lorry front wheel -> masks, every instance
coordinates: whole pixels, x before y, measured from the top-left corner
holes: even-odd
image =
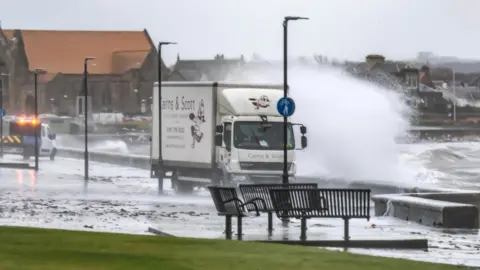
[[[194,183],[193,183],[186,181],[182,181],[178,179],[179,174],[177,173],[179,172],[173,172],[171,178],[172,187],[175,191],[175,192],[183,194],[189,194],[193,192],[194,187]]]
[[[193,193],[194,187],[194,183],[186,181],[177,181],[175,185],[175,191],[181,194],[189,194]]]
[[[225,180],[223,179],[224,177],[224,173],[222,171],[218,170],[217,170],[213,172],[212,177],[212,183],[215,185],[224,186]]]
[[[221,181],[221,185],[224,186],[229,186],[231,183],[230,178],[231,180],[231,174],[227,173],[226,171],[223,175],[223,179]]]

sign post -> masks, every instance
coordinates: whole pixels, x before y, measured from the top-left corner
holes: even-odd
[[[0,147],[0,158],[3,158],[4,154],[3,141],[3,116],[5,115],[5,111],[3,109],[3,77],[0,81],[0,140],[1,138]]]
[[[38,76],[46,73],[48,72],[44,69],[38,68],[34,70],[34,100],[35,98],[34,109],[35,121],[38,121]],[[41,131],[41,124],[37,122],[39,126],[34,128],[35,140],[35,166],[34,168],[37,173],[39,169],[39,156],[40,152],[39,137],[41,134],[38,133]]]
[[[34,148],[35,146],[35,164],[34,168],[37,173],[39,169],[39,139],[38,137],[40,136],[38,128],[35,125],[34,129],[35,141]],[[38,121],[38,74],[37,70],[34,74],[34,100],[35,98],[34,110],[35,120]],[[41,130],[41,126],[40,124],[40,128]]]
[[[293,115],[296,107],[294,102],[292,98],[288,97],[282,97],[277,104],[277,109],[278,113],[284,117],[284,127],[283,134],[284,132],[283,145],[283,150],[284,158],[282,184],[288,184],[289,180],[288,167],[288,155],[287,157],[288,151],[288,139],[287,141],[288,133],[288,127],[287,118]]]
[[[3,158],[4,154],[3,135],[3,118],[5,115],[5,111],[3,108],[3,97],[5,85],[4,80],[5,76],[9,76],[9,74],[4,73],[0,73],[0,107],[1,111],[0,120],[0,145],[0,158]]]
[[[2,97],[3,91],[0,87],[0,158],[3,158],[4,154],[3,134],[3,118],[5,114],[5,110],[2,108],[1,107],[3,107],[3,99]]]
[[[158,85],[158,122],[159,130],[158,143],[159,147],[158,164],[157,170],[158,188],[158,194],[163,194],[163,182],[165,174],[163,167],[162,144],[162,110],[161,106],[162,102],[162,69],[164,64],[162,60],[162,47],[168,45],[173,45],[178,44],[175,42],[158,42],[158,52],[157,59],[158,63],[157,67]]]

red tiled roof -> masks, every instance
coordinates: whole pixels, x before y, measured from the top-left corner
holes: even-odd
[[[94,57],[95,59],[90,62],[88,69],[90,74],[117,74],[122,73],[132,68],[139,68],[152,48],[150,39],[146,31],[78,31],[56,30],[20,30],[23,39],[30,70],[34,70],[39,68],[47,70],[51,74],[61,73],[70,74],[80,74],[84,70],[84,57]],[[14,30],[2,30],[7,38],[11,38],[14,34]]]

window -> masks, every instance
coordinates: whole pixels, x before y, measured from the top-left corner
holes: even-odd
[[[224,139],[225,147],[227,151],[231,151],[231,145],[232,131],[231,133],[232,128],[232,124],[227,122],[228,123],[224,123]]]
[[[258,122],[235,122],[234,131],[234,146],[239,149],[264,150],[282,150],[284,146],[283,133],[283,122],[272,122],[268,123]],[[295,143],[292,124],[288,122],[287,129],[287,149],[291,150],[295,148]]]
[[[51,137],[53,134],[53,132],[50,127],[46,127],[46,132],[48,137]]]
[[[83,97],[79,97],[81,98],[78,98],[78,115],[83,115]]]
[[[25,136],[34,136],[35,132],[40,133],[40,125],[23,124],[19,124],[15,122],[11,122],[10,125],[10,135]],[[36,128],[36,132],[35,130]]]
[[[405,80],[406,84],[406,87],[409,89],[417,89],[418,87],[418,76],[417,78],[416,74],[410,74],[408,73],[404,76],[406,76]]]
[[[103,107],[107,107],[111,106],[111,96],[110,89],[104,89],[104,91],[102,93],[101,102],[102,102],[101,106]]]
[[[46,137],[46,131],[44,126],[42,126],[41,131],[41,137]]]

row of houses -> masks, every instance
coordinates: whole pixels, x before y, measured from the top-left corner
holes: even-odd
[[[157,80],[158,54],[157,49],[147,30],[133,31],[77,31],[4,29],[0,28],[0,83],[2,107],[10,114],[33,112],[34,97],[34,74],[39,68],[46,71],[38,76],[39,112],[44,113],[52,112],[63,115],[76,115],[75,103],[77,96],[83,95],[84,83],[84,57],[93,57],[93,61],[88,61],[87,67],[89,75],[88,89],[92,99],[92,111],[97,112],[121,112],[129,114],[149,113],[151,101],[153,83]],[[277,64],[261,60],[247,62],[243,56],[231,60],[219,54],[211,59],[197,60],[181,59],[179,54],[175,64],[169,68],[160,60],[164,80],[179,81],[224,80],[233,73],[240,74],[246,70],[262,70]],[[368,55],[364,62],[343,64],[347,70],[358,76],[367,77],[387,84],[390,88],[394,85],[402,85],[402,71],[411,68],[419,68],[423,85],[434,88],[439,81],[444,82],[453,77],[452,71],[447,68],[430,68],[426,65],[419,66],[418,63],[410,63],[390,61],[379,55]],[[480,74],[456,74],[456,78],[464,85],[468,83],[469,87],[480,89]],[[446,102],[440,97],[434,97],[436,103],[445,106]],[[324,57],[313,57],[320,65],[324,65]]]
[[[10,114],[33,112],[34,102],[34,73],[39,70],[46,71],[38,76],[37,86],[40,113],[53,112],[62,115],[75,115],[76,111],[75,103],[78,96],[83,95],[84,85],[84,57],[92,57],[87,66],[89,76],[88,83],[89,94],[92,98],[92,111],[97,112],[121,112],[129,114],[149,113],[152,95],[152,86],[157,79],[158,51],[147,30],[135,31],[79,31],[4,29],[0,28],[0,72],[1,106]],[[236,59],[226,59],[222,54],[208,60],[185,60],[178,58],[174,66],[169,69],[161,60],[163,80],[217,80],[225,77],[229,69],[244,64],[243,56]]]
[[[83,95],[84,83],[84,57],[94,58],[87,66],[89,76],[88,85],[89,93],[92,97],[92,111],[135,113],[148,113],[150,108],[153,83],[157,80],[158,52],[147,30],[137,31],[76,31],[0,29],[0,86],[2,90],[3,106],[10,113],[29,113],[33,111],[34,73],[40,69],[47,72],[38,76],[39,111],[68,115],[75,114],[75,103],[77,96]],[[189,81],[204,80],[219,80],[227,76],[228,71],[245,63],[243,56],[236,59],[227,59],[222,55],[218,55],[211,59],[205,60],[185,60],[178,58],[174,66],[169,69],[161,60],[163,80],[185,80]]]
[[[151,85],[156,78],[157,52],[149,34],[146,30],[140,31],[66,31],[44,30],[14,30],[0,29],[0,71],[2,82],[3,107],[10,113],[31,113],[33,108],[34,82],[34,73],[41,69],[44,73],[38,75],[38,88],[39,108],[40,112],[46,112],[57,111],[63,114],[74,114],[76,97],[83,93],[83,83],[84,61],[85,57],[91,57],[95,59],[88,62],[89,83],[88,87],[92,97],[93,107],[99,110],[120,110],[135,111],[141,101],[148,98],[151,94]],[[162,68],[167,69],[163,64]]]
[[[402,70],[411,69],[418,70],[419,82],[418,87],[413,87],[414,91],[406,91],[406,97],[420,102],[416,108],[418,108],[421,116],[425,119],[442,119],[452,117],[453,107],[457,106],[457,117],[466,118],[477,117],[480,113],[480,73],[475,72],[467,73],[461,73],[452,68],[440,65],[430,65],[426,63],[412,61],[406,62],[386,60],[382,55],[368,55],[364,62],[359,62],[355,63],[349,62],[342,64],[345,68],[355,75],[375,82],[387,88],[398,88],[405,91],[403,79]]]

